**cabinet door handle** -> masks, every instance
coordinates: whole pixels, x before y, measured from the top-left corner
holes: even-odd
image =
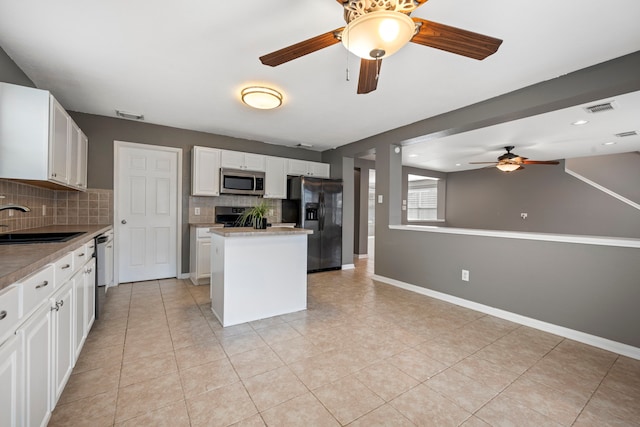
[[[39,289],[45,287],[48,285],[48,281],[45,280],[44,282],[39,285],[38,285],[34,288]]]
[[[81,253],[77,256],[82,257],[86,254],[85,253]]]
[[[1,312],[0,310],[0,320],[4,319],[7,315],[7,311],[6,310],[2,310]]]
[[[112,248],[112,245],[108,245],[107,248]]]
[[[65,269],[66,269],[70,268],[70,264],[66,264],[60,268],[64,270]]]

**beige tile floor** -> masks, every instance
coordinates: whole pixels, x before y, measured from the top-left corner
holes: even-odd
[[[126,284],[109,291],[103,318],[94,325],[49,426],[343,426],[627,426],[640,425],[640,361],[631,359],[370,280],[371,272],[366,260],[359,260],[355,270],[320,273],[308,276],[308,310],[223,329],[209,310],[208,286],[193,287],[187,280],[165,280]]]

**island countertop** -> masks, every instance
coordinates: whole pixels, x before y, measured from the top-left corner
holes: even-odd
[[[10,244],[0,245],[0,290],[29,275],[48,263],[79,247],[96,236],[112,228],[112,225],[54,225],[16,231],[22,233],[61,232],[81,232],[85,233],[66,242],[52,243]]]
[[[236,237],[259,236],[291,235],[308,234],[314,233],[310,230],[300,228],[286,227],[269,227],[265,229],[257,229],[250,227],[230,227],[226,228],[210,228],[211,233],[225,237]]]

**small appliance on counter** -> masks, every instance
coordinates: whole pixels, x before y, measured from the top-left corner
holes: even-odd
[[[342,265],[342,181],[301,176],[288,178],[288,199],[282,201],[282,222],[295,222],[297,227],[313,230],[313,234],[308,235],[307,271],[311,272],[340,269]]]

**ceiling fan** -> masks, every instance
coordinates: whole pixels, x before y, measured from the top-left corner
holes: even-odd
[[[491,164],[496,165],[497,168],[504,172],[512,172],[518,170],[524,169],[524,165],[534,164],[553,165],[559,164],[559,161],[545,161],[529,160],[525,157],[520,156],[511,152],[516,147],[512,146],[505,146],[506,153],[498,157],[498,162],[470,162],[470,164]]]
[[[361,58],[357,94],[365,94],[376,90],[382,59],[390,56],[410,41],[414,43],[439,49],[470,58],[481,60],[496,52],[502,40],[454,27],[415,17],[409,16],[415,9],[429,0],[335,0],[343,6],[346,26],[317,36],[273,52],[260,57],[261,63],[271,66],[277,66],[340,42],[350,51]]]

